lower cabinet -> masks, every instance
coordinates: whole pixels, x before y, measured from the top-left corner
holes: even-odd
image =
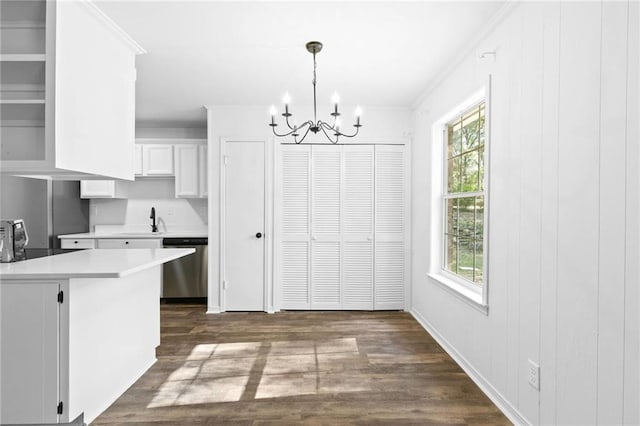
[[[139,238],[123,239],[119,238],[83,239],[73,239],[65,238],[61,240],[61,248],[66,249],[89,249],[93,248],[104,249],[116,249],[139,248],[162,248],[162,238]]]
[[[139,248],[162,248],[162,239],[149,239],[145,238],[133,239],[96,239],[96,248],[101,249],[116,249]]]
[[[71,239],[65,239],[61,239],[61,249],[91,249],[96,248],[96,241],[93,239],[79,239],[75,240]]]
[[[0,407],[0,424],[77,424],[90,423],[102,412],[155,362],[155,348],[160,344],[159,293],[158,283],[161,279],[161,265],[119,278],[85,278],[52,280],[3,280],[1,285],[0,322],[2,341],[0,348]]]

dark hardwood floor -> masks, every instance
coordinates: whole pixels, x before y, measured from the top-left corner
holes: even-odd
[[[325,312],[229,313],[207,316],[202,305],[161,305],[161,344],[157,351],[158,362],[92,424],[99,425],[111,424],[196,425],[243,424],[249,425],[324,424],[394,425],[398,424],[501,425],[510,423],[472,381],[407,312]]]

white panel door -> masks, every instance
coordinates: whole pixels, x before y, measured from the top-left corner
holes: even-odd
[[[339,309],[342,303],[341,298],[341,173],[342,147],[332,146],[313,146],[311,161],[311,303],[312,309]]]
[[[373,234],[374,190],[374,146],[343,146],[342,189],[342,301],[342,309],[373,309]]]
[[[223,201],[222,205],[223,223],[223,262],[222,269],[223,275],[224,309],[228,311],[263,311],[265,306],[264,301],[264,257],[265,171],[265,146],[263,141],[224,141],[223,146]]]
[[[374,309],[404,309],[405,268],[405,246],[404,242],[406,198],[405,189],[405,169],[404,146],[375,146],[375,254],[374,290],[375,298]]]
[[[310,260],[310,166],[311,150],[309,145],[283,145],[280,152],[278,169],[280,173],[278,193],[279,199],[279,212],[278,216],[280,241],[277,253],[280,299],[280,308],[285,309],[310,309],[310,282],[309,278]]]

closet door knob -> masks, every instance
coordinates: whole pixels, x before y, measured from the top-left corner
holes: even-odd
[[[258,232],[257,234],[256,232],[256,238],[258,238],[258,239],[262,237],[262,233]]]

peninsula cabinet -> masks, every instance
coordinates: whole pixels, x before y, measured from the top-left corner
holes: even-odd
[[[106,409],[156,361],[156,348],[160,343],[160,308],[159,303],[163,263],[193,253],[195,249],[157,249],[153,250],[84,250],[9,264],[0,264],[0,325],[2,336],[0,351],[0,389],[0,424],[77,424],[90,423]]]
[[[67,1],[37,1],[1,0],[0,7],[0,137],[1,141],[0,166],[2,173],[59,179],[99,179],[112,178],[134,180],[133,154],[134,150],[136,55],[145,52],[89,0]]]
[[[277,289],[281,309],[360,309],[364,310],[405,309],[408,247],[406,233],[407,215],[407,176],[404,145],[348,145],[340,146],[282,145],[278,157],[278,205],[276,241]]]

